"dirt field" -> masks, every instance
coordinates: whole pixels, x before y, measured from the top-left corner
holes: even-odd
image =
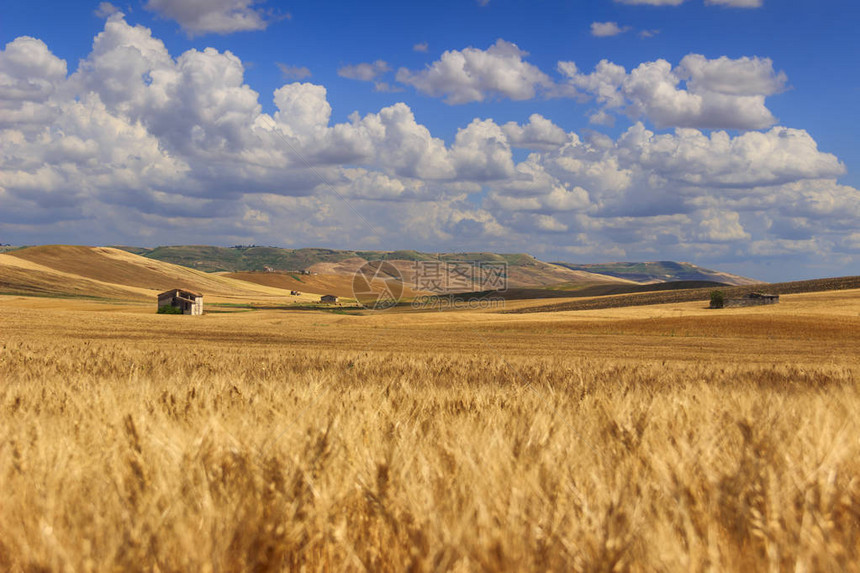
[[[491,312],[394,312],[357,316],[315,311],[250,311],[194,317],[155,315],[151,305],[0,296],[0,571],[178,570],[223,571],[337,570],[822,571],[860,571],[860,400],[860,290],[827,293],[784,295],[779,306],[711,311],[701,302],[584,311],[514,315]]]

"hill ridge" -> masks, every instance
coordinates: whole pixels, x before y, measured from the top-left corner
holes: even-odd
[[[585,280],[600,282],[646,284],[650,282],[686,281],[708,281],[729,284],[756,284],[760,281],[698,266],[688,262],[663,261],[580,264],[561,262],[546,262],[526,253],[495,253],[487,251],[471,251],[440,253],[430,253],[411,250],[343,250],[315,247],[296,249],[254,245],[227,247],[204,245],[172,245],[151,248],[120,246],[116,247],[149,258],[208,272],[221,272],[238,273],[271,270],[291,272],[306,270],[321,272],[332,272],[343,266],[343,272],[354,272],[353,265],[343,263],[352,260],[413,262],[438,260],[442,262],[463,261],[471,262],[504,263],[511,269],[521,271],[514,281],[514,286],[529,287],[548,286]],[[536,275],[529,280],[528,274]]]

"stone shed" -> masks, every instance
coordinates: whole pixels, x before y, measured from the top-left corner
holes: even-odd
[[[203,296],[202,294],[180,289],[172,289],[158,294],[158,308],[169,306],[180,309],[182,314],[189,315],[203,315]]]

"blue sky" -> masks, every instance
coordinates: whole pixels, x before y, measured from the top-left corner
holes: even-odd
[[[0,241],[5,243],[160,244],[203,243],[358,248],[529,252],[544,260],[581,261],[683,259],[769,280],[860,274],[860,151],[855,144],[860,90],[856,4],[847,1],[743,0],[446,1],[438,2],[251,2],[247,0],[148,0],[125,3],[34,2],[0,7],[0,219]]]

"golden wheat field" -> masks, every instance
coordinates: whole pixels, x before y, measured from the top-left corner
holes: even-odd
[[[481,312],[345,314],[275,310],[208,314],[202,317],[155,315],[153,305],[0,296],[0,571],[860,571],[860,291],[786,296],[779,306],[709,312],[699,303],[594,311],[509,315]]]

